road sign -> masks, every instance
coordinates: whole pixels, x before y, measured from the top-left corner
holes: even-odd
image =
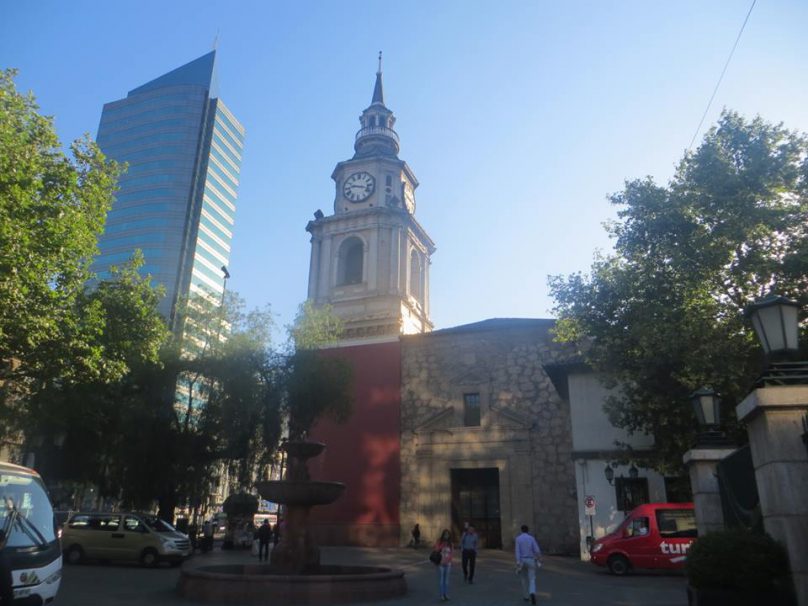
[[[590,516],[594,516],[595,514],[596,501],[595,497],[591,495],[587,495],[584,499],[585,511],[585,515]]]

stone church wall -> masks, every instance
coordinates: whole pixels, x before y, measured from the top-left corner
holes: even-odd
[[[502,548],[510,549],[521,524],[528,524],[547,553],[578,553],[578,527],[575,476],[572,458],[572,436],[569,406],[556,391],[543,366],[564,361],[573,355],[569,348],[552,342],[552,320],[490,320],[417,336],[402,336],[401,443],[401,542],[406,543],[414,523],[420,523],[423,541],[432,542],[444,526],[459,532],[458,514],[452,527],[452,500],[451,469],[497,468],[498,472]],[[466,427],[464,421],[464,394],[479,393],[481,414],[480,426]]]

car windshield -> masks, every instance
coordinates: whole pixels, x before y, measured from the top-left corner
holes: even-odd
[[[53,512],[48,497],[40,480],[29,474],[5,470],[0,472],[0,527],[8,537],[7,547],[41,547],[56,540],[55,534]]]
[[[163,533],[167,533],[176,532],[176,530],[173,526],[161,519],[156,516],[144,516],[143,518],[147,526],[152,530],[156,532]]]

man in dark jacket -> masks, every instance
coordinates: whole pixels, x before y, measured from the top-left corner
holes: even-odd
[[[462,561],[462,567],[464,578],[467,583],[472,584],[474,578],[478,545],[478,536],[473,526],[469,524],[461,537]]]
[[[268,560],[269,556],[269,545],[272,535],[272,530],[267,519],[266,518],[258,529],[259,551],[259,561]]]

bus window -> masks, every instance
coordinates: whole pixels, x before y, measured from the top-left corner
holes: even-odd
[[[53,513],[45,490],[37,478],[4,470],[0,474],[0,528],[4,530],[8,538],[7,547],[26,547],[46,545],[56,540]],[[12,518],[17,518],[12,525]]]

